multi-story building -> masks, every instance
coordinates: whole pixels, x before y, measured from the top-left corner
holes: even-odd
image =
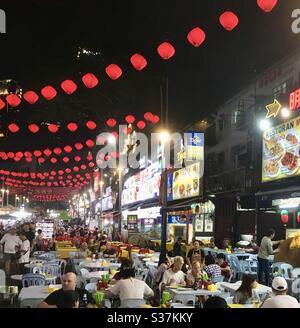
[[[242,233],[248,233],[259,237],[271,226],[275,225],[283,235],[282,225],[276,226],[278,220],[278,213],[268,203],[265,211],[260,210],[262,205],[259,200],[261,196],[277,188],[278,182],[271,181],[266,184],[261,184],[262,178],[262,132],[258,123],[267,116],[267,105],[272,104],[276,99],[282,106],[289,107],[289,94],[300,87],[300,51],[296,51],[265,71],[218,108],[209,135],[214,137],[208,139],[206,144],[205,175],[205,191],[207,196],[213,200],[216,206],[216,238],[220,241],[226,238],[237,241]],[[280,115],[275,118],[269,118],[267,123],[274,126],[283,122]],[[281,179],[279,184],[290,184],[298,178]],[[296,115],[295,111],[291,113],[291,117]]]

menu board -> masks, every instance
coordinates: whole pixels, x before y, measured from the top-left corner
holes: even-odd
[[[52,238],[52,236],[54,233],[54,222],[50,220],[51,221],[40,221],[36,222],[36,233],[37,235],[37,231],[40,229],[42,230],[42,234],[44,238]]]
[[[204,216],[203,214],[199,215],[200,214],[196,215],[195,216],[195,232],[203,232],[204,230]]]
[[[175,200],[185,198],[189,198],[199,196],[200,192],[200,163],[195,163],[187,167],[179,170],[175,172],[168,176],[168,201]]]
[[[136,215],[127,215],[127,223],[128,231],[129,233],[138,232],[138,216]]]
[[[300,175],[299,163],[300,149],[300,116],[264,132],[263,137],[263,147],[262,170],[262,183],[272,181]]]

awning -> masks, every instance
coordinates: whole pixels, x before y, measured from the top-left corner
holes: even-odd
[[[260,197],[266,199],[286,198],[300,197],[300,186],[290,186],[292,187],[287,187],[285,188],[268,190],[264,191],[260,191],[255,194],[256,197]]]
[[[199,196],[196,197],[184,200],[178,201],[173,201],[173,204],[171,203],[168,204],[167,209],[168,211],[174,209],[186,208],[192,205],[193,204],[197,203],[201,203],[201,198],[199,198]]]

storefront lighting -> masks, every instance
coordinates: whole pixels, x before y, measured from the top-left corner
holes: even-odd
[[[112,135],[108,137],[108,143],[111,144],[115,144],[116,143],[116,139],[114,135]]]
[[[170,133],[167,131],[162,131],[161,133],[160,131],[159,138],[160,136],[160,141],[164,143],[165,142],[169,141],[170,139]]]
[[[262,131],[264,131],[270,128],[271,126],[271,124],[268,120],[264,119],[259,122],[259,126]]]
[[[299,204],[283,204],[279,206],[279,209],[290,209],[299,207]]]
[[[290,117],[291,113],[289,109],[285,107],[281,109],[281,115],[283,118],[287,118]]]

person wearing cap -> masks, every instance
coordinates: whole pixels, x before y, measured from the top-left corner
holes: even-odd
[[[263,237],[259,250],[258,255],[258,282],[262,284],[263,284],[263,280],[262,278],[264,272],[265,278],[265,283],[268,287],[269,285],[269,277],[270,273],[269,258],[270,255],[274,255],[277,251],[274,252],[273,247],[274,246],[279,244],[283,241],[272,241],[272,240],[275,236],[275,230],[273,229],[269,229],[267,235]]]
[[[282,277],[275,277],[272,282],[272,286],[273,294],[276,296],[271,297],[268,293],[261,307],[262,308],[299,308],[298,302],[297,299],[291,296],[287,295],[288,289],[288,285],[286,280]]]

